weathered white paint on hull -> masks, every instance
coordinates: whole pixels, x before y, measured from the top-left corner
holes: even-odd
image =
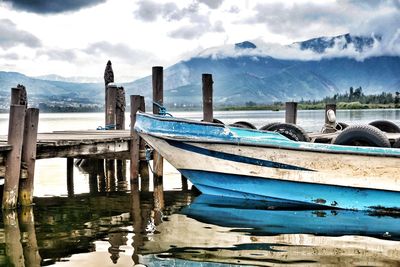
[[[210,150],[222,152],[230,154],[288,164],[312,170],[315,171],[294,170],[273,168],[238,162],[212,157],[205,155],[184,150],[171,145],[163,139],[144,134],[140,134],[150,145],[158,150],[164,158],[168,160],[175,168],[179,169],[200,170],[212,172],[221,172],[249,176],[268,178],[289,181],[328,185],[336,185],[350,187],[374,189],[396,191],[400,191],[400,174],[399,170],[400,162],[399,158],[345,154],[329,153],[306,151],[299,151],[288,149],[270,148],[251,146],[242,146],[231,144],[192,143],[186,142],[188,144]]]

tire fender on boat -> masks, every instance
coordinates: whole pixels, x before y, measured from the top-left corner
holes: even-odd
[[[310,140],[309,136],[308,135],[304,130],[304,129],[297,125],[288,123],[276,123],[268,128],[269,131],[272,131],[277,132],[281,134],[291,140],[305,142],[309,142]]]
[[[348,127],[343,131],[333,140],[333,144],[341,145],[356,146],[384,147],[391,147],[388,139],[384,133],[376,127],[369,125],[353,125]]]
[[[391,133],[400,133],[400,127],[394,123],[390,121],[386,120],[377,120],[370,123],[369,124],[379,129],[384,132]]]
[[[268,131],[270,127],[275,126],[273,125],[281,124],[278,122],[273,122],[269,123],[261,127],[259,130]]]
[[[241,128],[252,129],[256,129],[256,127],[252,124],[248,122],[244,121],[239,121],[234,123],[229,125],[229,126]]]

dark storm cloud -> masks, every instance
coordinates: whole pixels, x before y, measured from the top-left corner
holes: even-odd
[[[83,8],[90,7],[102,3],[106,2],[106,0],[2,0],[6,3],[11,4],[12,8],[29,12],[43,14],[51,14],[60,13],[79,10]]]
[[[21,44],[32,48],[36,48],[41,46],[41,41],[37,37],[30,33],[26,31],[18,29],[15,23],[8,19],[0,19],[0,45],[3,49],[7,49]]]

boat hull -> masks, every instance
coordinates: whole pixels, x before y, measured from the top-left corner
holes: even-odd
[[[141,133],[142,137],[187,178],[204,194],[257,200],[289,202],[308,205],[335,208],[363,210],[375,210],[395,212],[400,210],[400,183],[397,172],[398,158],[387,158],[367,156],[300,151],[286,149],[224,143],[215,144],[184,140],[177,140]]]

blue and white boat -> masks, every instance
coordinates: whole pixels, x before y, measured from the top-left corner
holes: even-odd
[[[292,141],[278,133],[253,130],[149,114],[137,113],[135,128],[139,135],[197,187],[204,194],[237,198],[292,203],[334,208],[362,210],[378,210],[386,212],[400,212],[400,149],[388,148],[345,146]]]

